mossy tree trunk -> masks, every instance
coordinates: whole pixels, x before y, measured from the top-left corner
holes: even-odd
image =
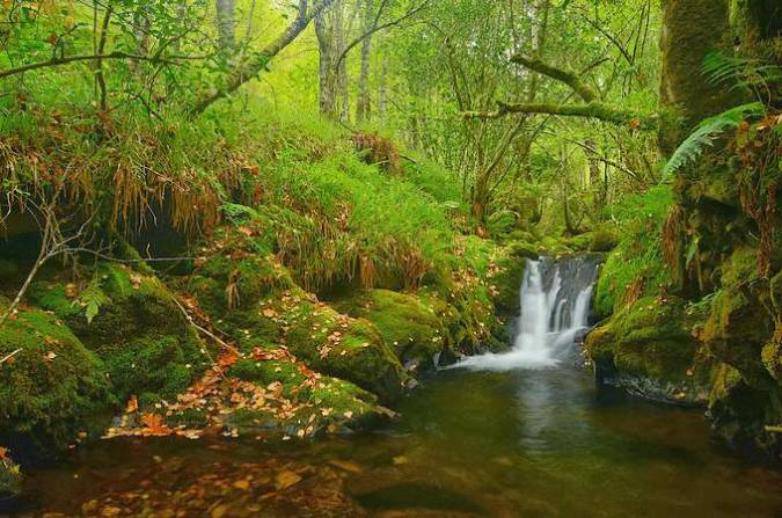
[[[719,113],[732,106],[732,95],[727,89],[710,83],[701,74],[704,58],[712,51],[730,51],[731,46],[730,15],[728,0],[663,0],[663,28],[660,42],[663,59],[660,91],[661,103],[667,110],[665,121],[660,127],[660,144],[663,152],[668,155],[682,142],[690,129],[703,119]]]

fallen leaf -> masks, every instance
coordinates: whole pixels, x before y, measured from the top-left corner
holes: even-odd
[[[125,413],[127,414],[131,414],[136,412],[139,410],[139,406],[137,396],[133,395],[132,395],[128,401],[126,406]]]
[[[250,484],[249,480],[239,480],[235,482],[234,481],[233,487],[237,489],[246,491],[250,488]]]
[[[363,468],[357,464],[351,461],[336,459],[334,459],[330,461],[329,460],[329,464],[349,472],[355,473],[359,473],[363,472]]]
[[[294,472],[289,470],[285,470],[277,474],[275,478],[275,486],[277,490],[283,490],[288,488],[298,483],[302,480],[301,476]]]

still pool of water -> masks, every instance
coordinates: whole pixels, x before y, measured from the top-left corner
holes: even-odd
[[[640,402],[615,393],[598,393],[588,372],[566,368],[501,372],[448,371],[431,379],[401,404],[402,419],[378,431],[306,443],[265,444],[251,441],[112,440],[79,450],[67,465],[33,472],[28,483],[37,509],[72,514],[83,512],[164,514],[164,511],[216,516],[298,515],[469,516],[782,516],[782,473],[746,463],[717,448],[708,440],[708,427],[700,412]]]

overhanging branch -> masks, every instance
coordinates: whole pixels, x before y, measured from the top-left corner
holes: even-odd
[[[590,103],[596,100],[598,97],[595,91],[590,87],[581,81],[580,77],[576,73],[550,65],[538,59],[531,58],[521,55],[516,55],[511,58],[512,62],[534,71],[565,84],[575,91],[585,102]]]
[[[494,111],[474,111],[464,112],[463,116],[467,118],[495,119],[516,113],[533,115],[540,114],[568,117],[590,118],[619,125],[627,125],[634,129],[645,130],[653,130],[657,128],[659,118],[655,115],[643,114],[600,102],[593,102],[576,105],[562,105],[542,103],[529,103],[511,104],[498,102],[498,109]]]

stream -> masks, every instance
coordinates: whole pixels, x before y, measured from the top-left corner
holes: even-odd
[[[66,464],[31,471],[28,481],[32,510],[73,514],[189,516],[292,516],[782,516],[782,472],[745,462],[712,443],[702,411],[660,405],[637,400],[611,389],[597,388],[590,373],[576,365],[577,349],[572,345],[587,324],[588,303],[597,265],[583,261],[561,265],[546,262],[529,264],[521,292],[523,311],[513,349],[509,353],[469,358],[431,378],[399,405],[402,418],[375,431],[302,443],[293,441],[270,444],[247,441],[165,439],[153,440],[115,439],[77,450]]]

